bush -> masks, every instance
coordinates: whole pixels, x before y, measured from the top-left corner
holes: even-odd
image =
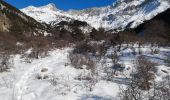
[[[124,70],[124,66],[123,65],[119,63],[120,59],[119,54],[118,56],[117,51],[115,51],[111,56],[112,62],[113,64],[112,69],[114,69],[113,75],[114,74],[116,74],[116,71],[123,71]]]
[[[154,87],[152,94],[153,95],[149,97],[150,99],[151,100],[170,100],[170,76],[168,75],[166,76],[165,76],[161,82],[159,82],[155,83],[153,89]]]
[[[47,56],[48,51],[52,48],[50,43],[47,38],[46,38],[42,36],[36,36],[38,37],[33,37],[31,40],[30,44],[29,45],[31,46],[28,46],[33,48],[33,49],[30,55],[29,56],[30,58],[34,58],[38,59],[39,57],[43,57]]]
[[[86,69],[94,69],[95,67],[95,62],[88,56],[90,55],[85,54],[87,55],[78,54],[70,53],[69,56],[70,61],[72,66],[75,68],[79,69],[83,69],[84,64],[86,67]]]
[[[151,82],[155,77],[154,72],[155,74],[156,70],[155,66],[156,64],[151,62],[145,58],[143,57],[145,56],[140,56],[137,58],[136,67],[136,72],[132,75],[134,79],[135,80],[138,87],[143,90],[149,90],[152,84],[152,82]]]
[[[6,54],[2,54],[1,56],[0,63],[0,72],[8,71],[9,68],[11,68],[10,55]]]
[[[126,89],[120,88],[120,91],[119,96],[120,100],[144,100],[144,96],[142,91],[140,89],[139,90],[135,84],[134,85],[132,80],[129,85],[128,85]]]
[[[167,62],[167,66],[170,67],[170,56],[168,56],[165,61],[166,64]]]
[[[77,53],[77,54],[95,53],[96,52],[96,49],[95,49],[96,47],[93,46],[93,45],[88,44],[87,42],[84,41],[76,44],[75,48],[74,48],[73,53]],[[96,45],[95,46],[96,46]]]
[[[168,74],[167,76],[163,78],[163,80],[158,82],[154,82],[154,85],[151,90],[148,91],[148,92],[140,90],[136,84],[136,81],[132,80],[130,80],[130,82],[127,87],[126,89],[120,88],[120,92],[119,94],[120,100],[170,100],[170,77]]]

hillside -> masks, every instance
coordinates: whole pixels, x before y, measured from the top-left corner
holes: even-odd
[[[30,32],[36,29],[37,28],[41,29],[42,28],[43,28],[42,24],[39,23],[32,18],[26,15],[19,10],[3,1],[4,0],[1,0],[0,3],[0,10],[1,20],[1,24],[0,31],[3,32],[25,32],[23,31],[28,32]]]
[[[32,47],[37,47],[41,42],[43,45],[44,46],[52,44],[49,42],[52,42],[47,39],[50,38],[45,36],[50,36],[48,35],[53,33],[52,32],[57,34],[57,32],[56,31],[52,31],[52,27],[51,29],[47,24],[37,22],[36,20],[26,15],[22,12],[16,8],[14,7],[2,0],[0,0],[0,46],[1,44],[0,52],[4,52],[8,51],[9,53],[20,52],[20,50],[24,50],[29,48]],[[44,44],[45,41],[49,43]],[[55,35],[54,36],[55,38]]]

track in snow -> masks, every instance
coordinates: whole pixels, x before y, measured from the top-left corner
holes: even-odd
[[[29,69],[27,69],[29,70],[25,72],[25,73],[17,83],[16,83],[14,91],[15,96],[14,99],[17,100],[22,100],[23,93],[27,87],[26,84],[26,83],[29,78],[30,76],[31,78],[31,76],[37,68],[41,67],[41,64],[36,64],[38,65],[33,66]]]

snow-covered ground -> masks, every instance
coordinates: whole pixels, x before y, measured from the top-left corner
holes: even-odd
[[[133,52],[127,48],[122,50],[121,61],[125,65],[125,69],[121,72],[117,72],[117,74],[112,81],[108,81],[104,79],[105,74],[102,67],[99,62],[97,67],[98,75],[96,82],[77,79],[83,75],[89,75],[89,70],[85,69],[77,69],[72,66],[71,65],[68,58],[68,54],[73,49],[69,48],[63,49],[57,49],[49,52],[49,54],[47,57],[38,59],[26,59],[18,55],[13,56],[13,68],[11,68],[9,72],[0,73],[0,100],[118,100],[119,87],[126,87],[127,76],[128,78],[133,67],[133,62],[135,59],[135,57],[128,53]],[[150,50],[150,46],[144,46],[141,50],[143,51],[143,55],[154,61],[159,61],[159,64],[157,65],[158,71],[156,74],[158,81],[167,74],[162,71],[163,70],[168,72],[168,75],[170,72],[170,67],[166,66],[162,61],[162,60],[167,58],[163,57],[170,52],[170,48],[159,48],[159,54],[155,54],[153,55],[149,54]],[[108,68],[111,66],[110,59],[108,58],[104,60],[106,60],[106,65]],[[112,52],[113,48],[109,48],[107,55]]]
[[[55,50],[50,52],[48,57],[39,59],[38,60],[34,60],[30,63],[25,62],[23,59],[22,60],[18,54],[14,58],[14,68],[9,71],[11,72],[8,72],[0,73],[0,80],[1,78],[0,85],[1,85],[0,90],[0,100],[77,100],[81,99],[84,100],[92,98],[100,99],[101,98],[105,99],[112,98],[117,94],[119,86],[115,83],[111,82],[101,81],[96,84],[94,91],[90,92],[85,88],[85,84],[81,82],[74,79],[80,74],[78,73],[85,72],[82,70],[78,70],[70,66],[66,66],[67,61],[68,62],[67,58],[69,49],[65,49],[63,50]],[[42,72],[40,71],[44,68],[48,69],[48,71],[46,72]],[[43,77],[42,78],[46,77],[46,79],[39,79],[39,77]]]

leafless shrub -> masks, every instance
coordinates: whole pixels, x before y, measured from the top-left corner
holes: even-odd
[[[57,86],[58,83],[59,85],[58,80],[58,78],[54,76],[53,75],[51,79],[50,77],[50,84],[53,86]]]
[[[113,65],[117,64],[119,60],[119,57],[116,50],[115,50],[113,54],[111,54],[111,57]]]
[[[104,67],[104,72],[106,73],[106,77],[105,77],[107,81],[112,81],[115,76],[117,75],[116,72],[118,71],[122,72],[123,71],[125,67],[124,68],[123,64],[120,63],[120,59],[118,54],[116,49],[111,55],[110,57],[112,61],[112,66],[110,67]]]
[[[0,56],[1,56],[0,61],[0,72],[2,72],[6,71],[10,68],[12,67],[12,63],[11,65],[12,61],[10,61],[10,55],[5,53],[1,55]]]
[[[83,82],[83,87],[89,91],[92,91],[95,85],[98,81],[98,76],[95,74],[91,72],[87,74],[83,73],[79,74],[77,78],[76,79]]]
[[[0,81],[1,79],[1,85],[6,87],[7,88],[13,88],[15,81],[16,80],[14,75],[11,75],[7,76],[1,77]]]
[[[119,60],[120,62],[119,54],[118,56],[117,51],[113,51],[115,52],[111,55],[112,62],[113,64],[112,69],[114,69],[114,73],[112,74],[115,74],[117,70],[118,71],[119,69],[119,71],[123,71],[124,68],[122,64],[120,64]]]
[[[108,81],[112,81],[115,76],[114,71],[113,69],[105,67],[104,70],[104,71],[106,74],[105,80],[106,79]]]
[[[119,96],[121,100],[170,100],[170,77],[168,74],[167,76],[163,78],[163,80],[158,82],[154,82],[154,84],[152,88],[153,89],[150,89],[146,94],[146,91],[140,90],[141,89],[137,87],[139,86],[137,85],[135,80],[131,79],[131,80],[127,88],[126,89],[122,88],[120,88],[120,91]]]
[[[119,96],[121,100],[169,100],[170,98],[170,78],[168,74],[164,79],[163,77],[163,81],[155,82],[154,79],[154,72],[156,71],[154,65],[155,67],[155,64],[149,61],[145,58],[143,56],[139,56],[137,59],[137,69],[133,74],[132,78],[130,80],[126,89],[120,88],[120,91]]]
[[[30,48],[31,46],[33,49],[31,53],[28,57],[33,58],[39,59],[37,58],[42,57],[43,57],[47,56],[48,52],[51,48],[51,43],[50,45],[49,39],[48,41],[45,37],[41,36],[37,36],[39,37],[34,37],[32,38],[30,43],[28,44]]]
[[[136,72],[132,74],[133,77],[136,82],[138,87],[143,90],[149,90],[152,84],[152,82],[151,82],[155,77],[154,72],[156,72],[155,63],[153,63],[142,56],[140,56],[137,58],[136,67]]]
[[[154,84],[152,93],[150,94],[153,94],[149,96],[149,100],[170,100],[170,76],[168,75],[162,79],[164,80],[160,82],[155,82],[155,84]]]
[[[65,40],[55,40],[55,42],[53,42],[52,46],[57,48],[61,48],[62,50],[62,48],[71,46],[72,42]]]
[[[89,78],[86,82],[85,80],[84,86],[85,84],[86,89],[88,89],[88,91],[93,91],[93,89],[95,85],[97,82],[98,81],[94,78]]]
[[[130,79],[126,89],[120,88],[120,91],[119,96],[121,100],[145,100],[143,99],[150,100],[147,95],[145,93],[147,90],[148,92],[151,87],[153,82],[152,82],[155,77],[154,78],[154,73],[152,73],[156,71],[155,68],[155,64],[151,62],[142,56],[140,56],[137,58],[136,67],[136,71],[132,72],[132,78]],[[144,92],[143,90],[144,90],[145,90]]]
[[[32,52],[27,56],[30,58],[35,58],[36,59],[47,56],[48,54],[48,50],[47,50],[43,48],[33,48]]]
[[[73,53],[83,54],[90,53],[95,53],[95,48],[91,45],[87,44],[87,42],[83,41],[84,42],[77,43],[73,51]]]
[[[85,55],[89,54],[95,56],[95,57],[99,62],[104,55],[105,57],[106,52],[108,48],[105,43],[106,42],[100,41],[101,42],[97,41],[90,41],[92,42],[87,41],[83,41],[81,42],[76,44],[76,45],[73,51],[74,54],[81,54]]]
[[[167,67],[168,65],[170,68],[170,57],[169,55],[165,61],[167,63]]]
[[[119,96],[120,100],[143,100],[144,98],[143,92],[136,86],[137,85],[133,83],[135,82],[131,81],[127,87],[126,89],[120,88],[120,91]]]
[[[61,75],[61,76],[52,75],[49,80],[50,84],[54,87],[54,91],[58,94],[63,95],[67,95],[69,91],[70,92],[71,91],[71,87],[68,80],[65,79],[64,76]]]
[[[141,55],[142,53],[141,47],[142,43],[140,41],[138,44],[138,54]]]
[[[83,69],[83,66],[86,66],[86,69],[95,69],[95,65],[96,65],[94,61],[92,60],[88,54],[84,55],[82,54],[78,54],[70,53],[69,56],[70,61],[72,66],[78,69]]]
[[[90,44],[93,48],[94,50],[93,57],[94,55],[99,62],[103,56],[104,57],[106,53],[108,48],[105,43],[100,44],[96,43],[92,44]]]

